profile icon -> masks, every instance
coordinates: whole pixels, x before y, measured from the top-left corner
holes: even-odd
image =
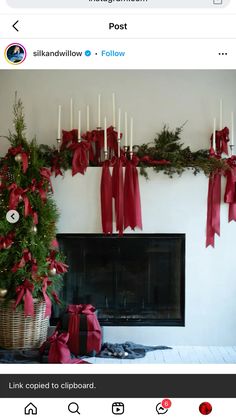
[[[26,50],[24,46],[18,43],[13,43],[9,45],[8,45],[5,50],[5,57],[8,63],[12,64],[13,65],[18,65],[22,63],[25,60],[26,56]]]

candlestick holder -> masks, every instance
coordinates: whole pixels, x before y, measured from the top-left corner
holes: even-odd
[[[108,160],[108,150],[104,150],[104,161]]]
[[[230,144],[231,156],[233,155],[233,151],[235,146],[234,144]]]
[[[59,153],[61,144],[61,139],[60,138],[56,140],[57,142],[57,150]]]
[[[101,131],[103,129],[100,127],[95,128],[99,131]]]
[[[81,143],[82,141],[81,137],[80,139],[79,137],[77,140],[78,143]]]

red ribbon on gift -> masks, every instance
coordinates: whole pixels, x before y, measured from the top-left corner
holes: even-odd
[[[75,141],[77,142],[73,142],[70,148],[73,152],[72,165],[72,176],[76,175],[78,173],[84,174],[88,166],[88,157],[87,155],[90,148],[90,146],[89,142],[83,141],[79,141],[81,142]]]
[[[51,301],[49,297],[46,292],[48,284],[49,286],[51,282],[49,280],[48,282],[48,277],[44,277],[42,287],[42,292],[46,305],[45,316],[43,317],[51,316],[51,305],[52,307]]]
[[[101,330],[96,315],[94,314],[96,310],[93,305],[87,304],[81,304],[79,305],[69,305],[67,311],[69,313],[69,317],[68,330],[70,338],[69,339],[69,346],[71,350],[74,354],[79,354],[80,350],[80,338],[79,334],[80,330],[80,315],[87,315],[87,330],[88,334],[87,338],[86,349],[87,353],[91,353],[94,349],[98,354],[101,348]],[[90,337],[89,335],[90,331]]]
[[[14,156],[17,156],[15,155],[20,154],[22,159],[22,163],[23,173],[25,173],[27,171],[28,167],[28,153],[23,150],[22,146],[17,146],[19,147],[13,147],[9,149],[9,153]]]
[[[21,286],[20,284],[16,289],[17,297],[14,306],[14,310],[22,300],[24,297],[24,312],[25,316],[34,316],[34,306],[32,293],[34,289],[34,287],[32,283],[30,283],[26,278]]]
[[[50,265],[50,269],[51,269],[55,268],[57,273],[59,274],[63,274],[63,273],[67,272],[69,266],[64,263],[56,260],[56,256],[58,252],[54,250],[53,249],[50,253],[49,257],[46,259],[49,263]]]
[[[105,161],[103,164],[100,190],[101,198],[101,211],[102,225],[102,229],[104,234],[112,234],[113,229],[112,226],[112,178],[110,172],[110,167],[109,169],[110,164],[109,161]]]
[[[124,190],[124,228],[130,227],[134,230],[136,226],[142,230],[141,200],[140,197],[139,183],[137,167],[139,160],[137,156],[133,155],[132,160],[127,160],[126,165],[125,175]]]
[[[70,355],[70,351],[67,345],[67,344],[69,337],[69,333],[64,332],[60,334],[57,330],[53,333],[53,335],[48,338],[46,342],[44,342],[40,349],[41,354],[43,354],[48,343],[50,346],[48,360],[49,363],[70,364],[79,364],[88,363],[88,362],[78,359],[71,359]]]
[[[214,243],[215,235],[216,233],[220,237],[220,212],[221,190],[221,173],[217,171],[217,172],[211,174],[209,180],[208,192],[207,209],[207,228],[206,247],[210,246],[214,247]]]

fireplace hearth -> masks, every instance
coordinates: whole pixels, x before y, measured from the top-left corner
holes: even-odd
[[[156,325],[163,326],[184,326],[185,284],[185,234],[128,234],[121,237],[115,235],[107,236],[95,234],[59,234],[58,239],[60,246],[66,256],[69,270],[64,279],[64,286],[61,297],[66,304],[90,303],[97,308],[99,321],[102,325],[113,326],[152,326]],[[54,308],[54,318],[59,317],[58,309]]]

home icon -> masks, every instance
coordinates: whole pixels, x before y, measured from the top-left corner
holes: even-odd
[[[25,407],[24,411],[25,415],[37,415],[37,407],[31,402]]]

